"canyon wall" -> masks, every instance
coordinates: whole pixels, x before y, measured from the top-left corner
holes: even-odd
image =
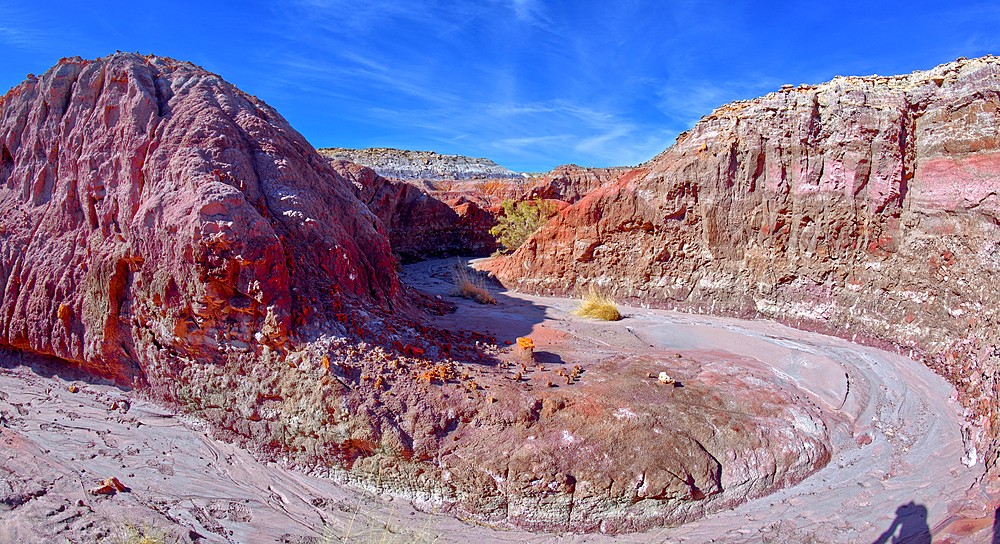
[[[373,169],[344,160],[334,159],[329,164],[354,186],[357,196],[381,221],[386,229],[392,250],[403,263],[460,255],[489,256],[496,248],[496,242],[488,230],[496,224],[493,214],[483,209],[475,202],[461,196],[449,198],[447,194],[434,193],[402,180],[387,179],[377,174]]]
[[[206,362],[230,354],[282,348],[296,328],[312,316],[335,313],[344,301],[388,308],[399,300],[399,287],[383,225],[355,195],[350,182],[341,176],[272,108],[199,67],[167,58],[120,53],[97,60],[64,59],[40,77],[32,76],[0,98],[0,249],[0,345],[56,356],[122,382],[139,382],[171,371],[154,368],[167,352]]]
[[[524,198],[537,198],[558,200],[569,203],[574,203],[590,192],[607,183],[613,182],[622,175],[631,170],[627,167],[613,167],[605,168],[583,167],[572,164],[557,167],[538,178],[525,192]]]
[[[720,107],[679,137],[677,143],[640,168],[592,191],[541,229],[512,255],[487,265],[507,285],[538,293],[573,293],[594,286],[623,300],[696,312],[774,319],[800,327],[898,350],[920,359],[957,386],[969,419],[968,442],[970,457],[995,468],[998,454],[1000,346],[1000,196],[1000,58],[989,57],[948,63],[929,71],[890,77],[840,77],[818,86],[787,86],[763,97]]]

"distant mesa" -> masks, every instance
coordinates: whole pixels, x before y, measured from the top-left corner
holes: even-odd
[[[472,158],[456,155],[444,155],[429,151],[414,151],[383,148],[350,149],[342,148],[319,148],[319,152],[328,158],[345,160],[371,168],[380,175],[388,178],[440,180],[493,179],[504,179],[523,178],[528,176],[513,171],[484,158]]]

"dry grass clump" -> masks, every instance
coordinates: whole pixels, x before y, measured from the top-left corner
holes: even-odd
[[[613,299],[605,295],[599,293],[593,287],[579,303],[578,309],[573,313],[578,316],[592,318],[609,321],[616,321],[622,319],[622,316],[618,310],[616,304]]]
[[[470,274],[469,269],[457,262],[452,269],[453,282],[458,296],[476,301],[482,304],[497,304],[496,300],[490,293],[483,278]]]
[[[141,528],[131,522],[123,521],[111,535],[101,541],[102,544],[167,544],[176,542],[176,538],[173,538],[168,541],[168,534],[157,527],[144,523]]]

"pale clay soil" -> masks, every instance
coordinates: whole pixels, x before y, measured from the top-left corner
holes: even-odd
[[[1000,502],[1000,482],[984,478],[981,460],[968,468],[971,457],[963,441],[963,417],[952,387],[924,366],[903,356],[767,322],[751,322],[623,306],[624,319],[610,324],[573,317],[574,300],[530,296],[498,290],[498,305],[482,305],[452,297],[449,268],[453,260],[418,263],[406,268],[404,280],[424,292],[458,304],[457,312],[428,320],[431,326],[469,330],[495,335],[501,344],[523,335],[533,338],[540,356],[591,363],[623,350],[680,353],[741,360],[795,384],[833,415],[826,422],[833,448],[832,462],[799,484],[683,526],[627,535],[533,533],[503,530],[418,510],[404,500],[361,492],[270,463],[262,464],[244,451],[208,437],[199,421],[179,416],[116,387],[86,379],[55,363],[5,352],[0,370],[0,543],[41,542],[111,542],[124,526],[160,529],[169,541],[226,543],[337,542],[464,542],[601,543],[801,542],[834,543],[915,542],[997,544],[996,512]],[[88,492],[109,477],[117,477],[130,490],[99,497]]]

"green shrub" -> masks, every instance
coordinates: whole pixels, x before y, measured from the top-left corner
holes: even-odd
[[[498,224],[490,229],[490,234],[494,236],[498,244],[502,246],[507,250],[513,250],[517,248],[533,233],[556,213],[555,206],[536,197],[534,200],[518,202],[507,200],[502,202],[504,214],[498,218]]]

